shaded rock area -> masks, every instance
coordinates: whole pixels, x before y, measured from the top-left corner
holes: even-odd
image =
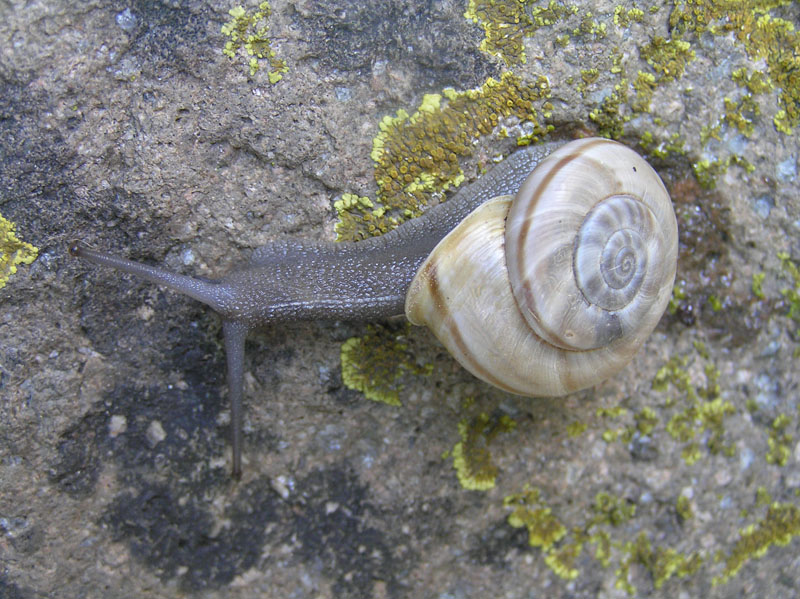
[[[39,253],[0,289],[0,597],[337,597],[672,597],[795,596],[799,590],[800,454],[797,399],[800,380],[800,224],[798,34],[782,23],[800,23],[800,4],[778,2],[764,14],[744,3],[724,14],[702,1],[690,20],[686,5],[512,2],[481,3],[450,0],[420,1],[274,0],[262,26],[275,60],[223,54],[234,4],[216,1],[85,1],[0,4],[0,212]],[[333,239],[341,196],[380,197],[372,151],[384,117],[415,113],[435,93],[451,99],[466,90],[489,89],[506,74],[535,91],[530,123],[504,116],[499,105],[457,159],[468,181],[515,148],[517,138],[555,140],[598,134],[616,137],[646,155],[671,190],[681,233],[678,277],[670,309],[630,366],[612,380],[562,399],[525,399],[497,391],[465,373],[428,331],[392,323],[387,329],[407,352],[396,407],[372,401],[342,384],[340,350],[346,339],[371,334],[365,323],[295,322],[259,331],[246,342],[244,478],[232,481],[224,349],[218,317],[187,297],[71,259],[66,250],[73,240],[187,274],[212,278],[244,261],[253,249],[279,238]],[[452,467],[458,451],[492,488],[478,492],[461,486],[473,473]],[[759,30],[743,39],[737,34],[763,14]]]

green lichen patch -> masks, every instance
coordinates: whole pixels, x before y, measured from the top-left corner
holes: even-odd
[[[630,411],[626,408],[619,405],[609,408],[600,407],[596,409],[596,416],[603,420],[614,420],[626,415]],[[624,432],[624,428],[607,428],[602,434],[603,440],[607,443],[611,443],[617,440],[620,435]]]
[[[334,228],[337,241],[348,239],[353,235],[352,226],[355,218],[369,228],[373,220],[382,217],[385,211],[383,208],[376,208],[370,197],[349,193],[344,193],[339,200],[334,201],[334,208],[339,215],[346,215],[350,218],[345,219],[341,219],[337,221]]]
[[[515,528],[528,528],[530,546],[540,548],[546,565],[559,576],[571,581],[581,575],[576,564],[585,546],[594,547],[588,553],[606,569],[616,563],[616,586],[632,594],[636,594],[636,588],[630,580],[630,569],[633,564],[640,564],[651,574],[654,588],[659,588],[670,578],[691,576],[699,570],[705,558],[699,552],[685,555],[670,547],[653,547],[646,533],[641,533],[632,540],[626,540],[626,525],[635,516],[636,508],[635,504],[625,499],[606,492],[598,492],[588,512],[589,516],[585,522],[568,530],[554,513],[553,508],[544,501],[540,490],[536,488],[527,488],[521,492],[504,497],[504,506],[513,510],[508,517],[508,523]]]
[[[432,372],[432,364],[418,364],[406,341],[407,332],[410,325],[406,324],[399,329],[371,324],[366,335],[349,339],[343,343],[340,352],[343,382],[348,388],[361,392],[369,399],[395,406],[400,406],[399,392],[404,388],[402,382],[405,375],[426,376]]]
[[[674,35],[685,37],[689,34],[733,35],[753,61],[764,60],[770,85],[779,89],[778,103],[780,108],[772,119],[776,129],[788,135],[800,122],[800,49],[800,36],[791,22],[772,14],[774,10],[790,4],[790,0],[779,0],[735,2],[720,0],[688,0],[676,3],[670,17],[670,24]],[[765,82],[754,84],[762,90]]]
[[[749,94],[745,94],[737,102],[729,98],[724,98],[724,120],[731,126],[747,137],[752,137],[754,130],[754,122],[756,117],[760,115],[760,109],[753,96]]]
[[[780,252],[777,256],[781,262],[782,269],[790,278],[792,285],[781,290],[781,293],[788,306],[788,317],[796,322],[800,322],[800,270],[795,262],[790,257],[788,253]]]
[[[10,277],[17,272],[17,266],[21,264],[31,264],[36,258],[38,254],[38,249],[32,245],[17,238],[15,231],[16,224],[6,219],[0,213],[0,290],[6,285]]]
[[[755,95],[764,94],[774,89],[774,87],[767,74],[761,71],[749,71],[746,67],[742,67],[732,72],[732,79],[741,87],[748,90],[750,94]]]
[[[519,493],[509,495],[505,497],[503,503],[505,507],[514,509],[508,517],[508,523],[515,528],[527,528],[529,535],[529,544],[533,547],[539,547],[546,551],[552,549],[555,544],[566,536],[568,529],[552,514],[552,510],[541,498],[541,491],[535,487]]]
[[[694,516],[694,511],[691,504],[691,500],[685,495],[680,495],[676,502],[676,512],[682,522],[692,519]]]
[[[563,579],[568,580],[573,580],[577,578],[579,574],[576,563],[582,551],[583,544],[579,543],[567,543],[562,546],[551,550],[546,553],[544,559],[546,565],[557,575]]]
[[[636,539],[625,544],[624,549],[626,555],[616,572],[617,579],[615,587],[624,590],[630,595],[636,595],[637,589],[630,580],[629,572],[631,565],[638,564],[644,567],[651,575],[654,587],[658,589],[668,580],[673,577],[686,578],[696,573],[705,561],[701,553],[694,553],[685,555],[671,548],[658,547],[654,548],[646,533],[641,532]]]
[[[627,78],[623,80],[615,86],[613,91],[597,106],[590,111],[589,118],[595,125],[599,136],[615,139],[621,138],[624,133],[624,126],[631,118],[626,109],[629,95]]]
[[[793,435],[786,430],[791,423],[791,418],[785,414],[779,414],[773,421],[769,429],[768,444],[768,451],[765,457],[767,463],[781,466],[785,466],[792,452]]]
[[[601,407],[596,409],[596,416],[604,420],[612,420],[620,418],[629,413],[628,409],[619,405],[609,408],[605,408]],[[602,435],[603,440],[607,443],[611,443],[617,440],[620,435],[624,433],[625,429],[624,427],[620,428],[607,428]]]
[[[378,191],[375,207],[368,215],[361,206],[340,206],[337,210],[339,216],[338,237],[343,240],[358,240],[384,233],[408,219],[418,216],[433,196],[459,184],[465,179],[458,160],[473,154],[474,140],[498,130],[502,119],[511,118],[530,124],[532,133],[524,141],[533,141],[546,132],[548,128],[540,123],[535,103],[549,97],[549,84],[543,76],[530,83],[507,71],[499,80],[489,79],[479,88],[462,92],[446,89],[440,94],[427,94],[413,115],[400,109],[394,117],[385,116],[380,125],[380,131],[373,141],[372,159],[375,163],[375,175]]]
[[[781,289],[781,295],[786,308],[786,314],[790,320],[793,328],[791,334],[796,342],[800,342],[800,269],[787,253],[783,252],[779,252],[778,257],[781,262],[781,270],[784,276],[788,278],[790,282],[790,286]],[[800,347],[795,349],[794,356],[800,358]]]
[[[534,6],[534,0],[470,0],[464,16],[481,26],[486,36],[479,46],[482,51],[501,58],[508,67],[520,65],[526,62],[523,43],[523,38],[532,36],[536,30],[546,26],[551,26],[568,16],[577,12],[577,7],[564,5],[552,0],[545,6]]]
[[[669,394],[663,406],[671,413],[664,430],[676,441],[682,445],[681,456],[688,465],[693,465],[701,458],[703,445],[710,454],[734,455],[735,449],[734,445],[725,441],[725,418],[736,413],[736,409],[732,403],[721,398],[721,388],[719,384],[719,372],[711,362],[704,346],[699,345],[697,358],[703,367],[704,380],[698,384],[689,373],[690,356],[674,356],[657,372],[651,387],[656,391]]]
[[[649,112],[653,95],[657,86],[657,81],[654,74],[647,72],[639,71],[633,85],[636,92],[636,96],[632,103],[633,110],[639,112]]]
[[[626,28],[632,23],[641,23],[644,18],[644,12],[636,6],[631,8],[621,5],[617,5],[614,10],[614,14],[613,21],[616,26]]]
[[[581,18],[580,25],[573,30],[573,35],[580,39],[587,41],[599,41],[604,39],[607,35],[607,27],[604,22],[596,20],[592,12],[585,12]]]
[[[697,179],[701,186],[707,189],[713,189],[716,185],[716,181],[729,170],[731,166],[740,166],[746,173],[751,173],[756,169],[747,159],[742,156],[734,154],[723,158],[710,160],[704,159],[698,161],[692,164],[692,168]],[[745,127],[751,127],[746,123],[750,122],[744,117],[740,118],[736,117],[738,123]]]
[[[606,419],[615,418],[619,418],[628,414],[632,414],[634,424],[624,424],[617,428],[609,428],[604,431],[601,438],[607,443],[612,443],[619,440],[625,443],[631,442],[636,435],[650,435],[660,421],[656,413],[651,407],[645,407],[638,411],[628,409],[617,406],[616,408],[610,409],[597,409],[597,416]]]
[[[640,55],[655,71],[660,81],[673,81],[682,77],[685,71],[687,64],[695,58],[695,53],[688,42],[678,39],[666,39],[660,36],[656,36],[646,45],[640,49]]]
[[[590,527],[606,524],[613,526],[618,526],[627,522],[634,517],[636,510],[636,505],[624,499],[605,492],[600,492],[596,494],[592,509],[594,515],[590,522]]]
[[[714,585],[722,584],[734,577],[749,560],[763,557],[772,545],[785,546],[796,536],[800,533],[800,510],[794,504],[774,502],[770,507],[765,517],[757,523],[748,526],[740,531],[740,536],[733,549],[725,560],[725,565],[723,573],[712,580]]]
[[[488,490],[494,487],[498,470],[491,458],[488,445],[500,434],[512,431],[516,426],[516,422],[507,415],[500,415],[493,417],[484,412],[472,419],[463,419],[458,425],[458,429],[461,440],[452,449],[453,463],[459,481],[463,488],[471,490]]]
[[[567,427],[567,433],[569,437],[577,437],[587,430],[588,426],[585,422],[576,421],[571,423]]]
[[[269,2],[261,2],[256,9],[248,11],[241,6],[237,6],[228,11],[232,19],[221,26],[221,33],[229,38],[222,52],[233,61],[240,52],[247,56],[250,75],[253,76],[265,63],[269,65],[269,81],[274,84],[281,80],[288,67],[284,60],[277,58],[268,35],[269,21],[271,10]]]
[[[766,277],[766,273],[760,272],[762,273],[754,273],[752,277],[751,290],[755,297],[762,300],[767,298],[766,297],[763,290],[763,282]]]
[[[770,506],[773,502],[772,497],[765,487],[761,486],[756,489],[756,498],[755,507],[757,508]]]

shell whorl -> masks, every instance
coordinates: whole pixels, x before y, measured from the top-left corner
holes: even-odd
[[[506,230],[507,255],[510,282],[525,319],[540,337],[559,347],[570,350],[589,350],[606,346],[620,339],[632,340],[649,335],[665,308],[674,278],[677,254],[677,227],[669,195],[652,167],[632,150],[617,142],[594,138],[575,141],[562,147],[546,158],[525,181],[509,214]]]
[[[419,269],[406,298],[406,315],[413,324],[426,324],[463,366],[480,378],[507,391],[523,395],[561,395],[596,384],[620,370],[631,359],[662,316],[671,293],[677,263],[677,226],[669,195],[654,170],[632,150],[609,140],[587,139],[568,143],[539,163],[515,197],[503,196],[484,203],[443,239]]]

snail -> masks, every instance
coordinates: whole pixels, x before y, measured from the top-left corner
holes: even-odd
[[[249,330],[266,324],[301,319],[370,320],[404,313],[413,324],[426,325],[463,366],[479,378],[508,392],[528,396],[557,396],[595,385],[619,371],[634,355],[656,325],[669,302],[677,264],[677,223],[669,196],[657,173],[634,151],[610,139],[590,138],[563,144],[551,143],[519,150],[450,199],[380,237],[357,242],[277,241],[255,250],[245,266],[213,281],[186,276],[97,251],[75,241],[68,250],[72,255],[161,284],[207,304],[221,316],[227,357],[234,477],[241,474],[244,343]]]

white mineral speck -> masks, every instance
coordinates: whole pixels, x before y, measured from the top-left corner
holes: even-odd
[[[166,438],[166,434],[160,422],[155,420],[149,424],[146,434],[147,441],[151,447],[154,447]]]
[[[752,465],[754,458],[754,452],[748,447],[742,447],[739,452],[740,471],[745,471]]]
[[[109,432],[109,436],[113,438],[125,432],[127,428],[127,418],[123,415],[113,415],[110,420],[108,428]]]
[[[136,27],[137,18],[130,9],[131,8],[127,8],[116,15],[115,19],[118,26],[125,31],[128,32],[132,31]]]
[[[779,181],[783,183],[793,182],[797,175],[797,168],[795,156],[790,156],[789,158],[777,164],[776,171],[776,176]]]

